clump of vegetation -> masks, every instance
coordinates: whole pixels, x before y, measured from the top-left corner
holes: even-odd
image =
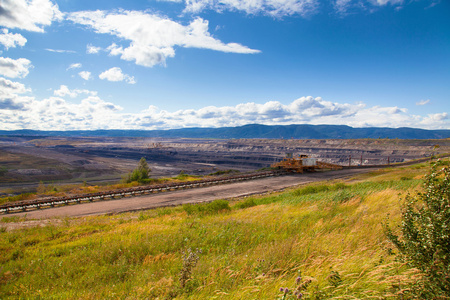
[[[0,198],[0,204],[4,204],[4,203],[20,201],[32,199],[35,197],[35,193],[22,193],[22,194],[10,196]]]
[[[321,192],[332,191],[337,191],[344,190],[348,187],[345,184],[340,182],[332,185],[327,184],[323,184],[309,185],[302,188],[296,190],[295,193],[298,196],[313,194]]]
[[[184,181],[188,181],[197,180],[202,177],[197,175],[192,175],[188,174],[183,170],[181,171],[180,171],[179,175],[172,177],[173,180]]]
[[[332,270],[326,278],[328,285],[320,287],[319,286],[316,279],[311,277],[303,277],[300,271],[295,280],[295,284],[293,288],[283,287],[280,288],[281,296],[280,294],[278,300],[299,299],[329,299],[334,297],[332,296],[341,293],[340,289],[343,284],[343,280],[339,272]],[[317,284],[313,284],[314,281]]]
[[[0,176],[4,176],[8,171],[9,170],[5,167],[3,166],[0,166]]]
[[[124,181],[128,183],[134,182],[145,183],[149,181],[149,174],[151,171],[145,158],[143,157],[142,157],[139,162],[137,167],[131,172],[127,175]]]
[[[411,266],[421,271],[422,275],[419,281],[411,287],[411,294],[422,299],[450,299],[450,171],[448,166],[439,169],[440,163],[434,163],[429,174],[425,178],[423,187],[424,191],[417,194],[406,196],[402,214],[402,222],[400,226],[400,234],[395,233],[390,227],[386,226],[387,236],[398,250],[400,258]]]
[[[229,202],[225,200],[219,199],[208,203],[194,204],[184,204],[183,207],[184,211],[189,215],[200,214],[206,215],[207,214],[215,214],[224,211],[230,211],[231,209]]]
[[[232,174],[237,174],[241,172],[238,170],[233,169],[229,169],[227,170],[221,170],[208,174],[211,176],[216,176]]]
[[[179,280],[182,288],[185,288],[188,282],[191,280],[193,267],[194,269],[197,264],[199,259],[199,254],[202,253],[201,249],[195,249],[194,251],[190,248],[187,249],[187,250],[183,252],[182,259],[183,264],[181,269],[180,274]]]
[[[173,178],[179,180],[183,180],[187,178],[188,177],[190,176],[187,174],[186,173],[183,169],[182,171],[180,171],[179,175],[178,175],[175,177]]]
[[[242,201],[239,201],[234,207],[241,209],[252,207],[257,205],[254,198],[248,198]]]
[[[290,289],[286,287],[282,287],[279,289],[282,294],[279,298],[280,300],[295,299],[302,299],[304,296],[304,294],[308,288],[312,281],[312,279],[308,278],[304,279],[302,276],[300,271],[298,276],[295,280],[295,287],[291,289]]]

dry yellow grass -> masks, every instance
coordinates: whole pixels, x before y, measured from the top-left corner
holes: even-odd
[[[381,171],[365,179],[354,180],[349,183],[325,183],[262,197],[256,197],[231,204],[231,210],[216,209],[209,205],[208,209],[188,212],[182,207],[160,209],[147,212],[69,220],[54,226],[0,233],[0,298],[35,298],[40,297],[98,299],[111,298],[138,299],[275,299],[280,296],[280,287],[296,288],[295,280],[301,271],[303,279],[312,281],[304,291],[304,299],[384,299],[395,298],[418,276],[418,272],[396,262],[388,250],[390,246],[383,232],[382,224],[389,214],[391,223],[399,222],[400,215],[400,203],[402,196],[417,189],[419,181],[412,179],[427,171],[426,167]],[[179,275],[183,263],[182,254],[187,248],[203,250],[185,288],[180,288]],[[240,206],[243,201],[252,205]]]

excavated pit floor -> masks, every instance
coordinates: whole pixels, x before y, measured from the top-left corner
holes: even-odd
[[[79,138],[57,137],[9,137],[0,139],[0,196],[36,189],[40,181],[46,184],[60,184],[77,183],[98,184],[104,182],[117,182],[126,174],[135,168],[140,158],[145,157],[152,170],[151,177],[169,177],[178,175],[181,171],[195,175],[204,175],[231,169],[246,172],[268,167],[275,162],[282,160],[290,152],[295,155],[304,154],[324,162],[343,165],[376,165],[406,161],[426,157],[433,154],[450,152],[450,140],[407,140],[385,139],[335,140],[307,140],[281,139],[277,140],[259,139],[244,139],[222,140],[194,139],[127,138],[121,137],[95,138],[85,137]]]

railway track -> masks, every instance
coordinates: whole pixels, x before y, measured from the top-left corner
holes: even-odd
[[[267,171],[249,174],[224,177],[187,182],[171,183],[148,186],[143,186],[124,189],[73,196],[55,197],[50,197],[32,200],[19,201],[0,205],[0,213],[6,214],[53,207],[64,205],[84,203],[89,202],[111,200],[126,197],[139,196],[143,195],[183,189],[197,188],[207,186],[231,183],[240,181],[251,180],[268,177],[279,176],[286,173],[283,171]]]

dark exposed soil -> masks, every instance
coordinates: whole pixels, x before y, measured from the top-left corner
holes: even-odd
[[[17,137],[0,137],[0,194],[9,194],[35,188],[40,181],[61,183],[78,182],[96,183],[110,181],[119,181],[123,175],[135,168],[140,158],[145,156],[152,170],[151,177],[164,177],[177,175],[182,171],[190,174],[204,175],[221,170],[233,169],[245,172],[267,167],[285,157],[286,153],[305,154],[324,162],[345,165],[375,165],[406,161],[429,156],[436,153],[450,153],[450,140],[408,140],[386,139],[334,140],[295,140],[243,139],[225,140],[191,139],[127,138],[119,137],[97,138],[41,137],[37,138]]]
[[[185,190],[174,191],[120,199],[64,206],[53,208],[27,211],[27,212],[0,215],[0,218],[13,216],[17,218],[36,219],[45,219],[59,217],[79,217],[93,215],[111,214],[155,208],[159,207],[180,205],[190,203],[208,202],[218,199],[229,199],[258,194],[282,190],[291,187],[313,182],[337,179],[340,179],[371,171],[367,169],[345,169],[336,171],[306,173],[302,174],[280,176],[228,184]],[[17,226],[25,226],[20,223],[11,222],[3,225],[9,229],[13,229]],[[36,226],[36,223],[31,222],[29,226]]]

